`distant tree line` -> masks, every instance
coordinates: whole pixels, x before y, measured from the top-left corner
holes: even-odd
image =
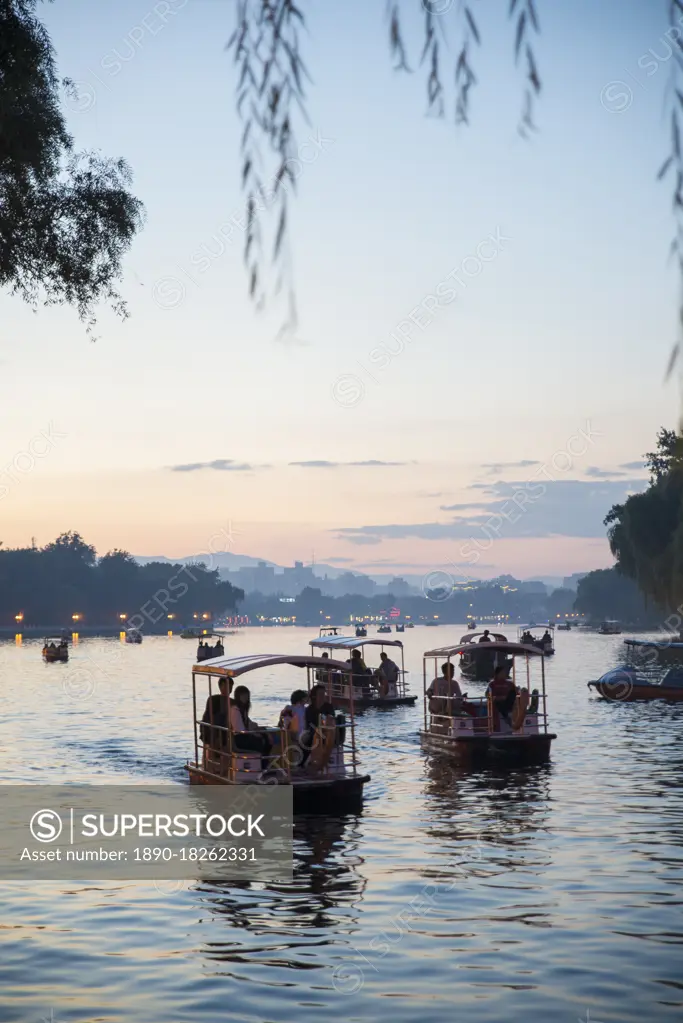
[[[86,543],[78,532],[66,532],[43,547],[0,549],[0,623],[4,628],[15,623],[16,615],[23,615],[23,625],[71,626],[73,614],[79,614],[84,625],[113,626],[122,622],[121,615],[126,615],[128,627],[151,630],[194,622],[193,614],[208,614],[212,617],[234,610],[244,592],[219,578],[218,570],[209,570],[204,564],[174,565],[159,561],[140,566],[129,552],[115,549],[99,558],[94,547]]]

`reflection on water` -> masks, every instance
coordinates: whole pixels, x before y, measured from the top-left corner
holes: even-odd
[[[590,694],[585,683],[624,659],[622,639],[572,632],[557,636],[557,654],[548,665],[549,714],[557,737],[548,766],[465,771],[422,749],[417,737],[422,707],[365,713],[356,725],[363,766],[373,775],[363,813],[341,819],[301,819],[294,826],[294,878],[289,882],[215,883],[0,884],[0,1022],[215,1023],[216,1019],[318,1023],[327,1016],[363,1021],[515,1020],[620,1021],[680,1019],[683,1004],[679,964],[683,935],[683,706],[604,703]],[[66,665],[43,665],[38,641],[0,644],[0,761],[4,781],[183,782],[183,763],[192,751],[190,669],[195,648],[165,636],[134,647],[114,640],[82,640]],[[253,683],[254,718],[273,721],[302,676],[295,668]],[[252,629],[230,639],[228,653],[306,649],[309,632]],[[425,630],[415,629],[404,636],[411,679],[420,679]],[[440,644],[459,638],[463,628],[441,629]]]

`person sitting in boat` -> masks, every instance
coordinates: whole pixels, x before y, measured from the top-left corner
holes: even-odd
[[[552,639],[548,630],[546,630],[541,641],[543,647],[548,646],[548,647],[552,646]]]
[[[227,728],[228,708],[230,701],[230,695],[234,683],[232,679],[220,678],[218,682],[218,693],[208,697],[200,728],[200,736],[203,743],[214,747],[226,744],[226,732],[218,732],[218,728]]]
[[[319,751],[314,760],[315,765],[319,767],[321,759],[326,762],[329,757],[331,750],[338,738],[338,731],[334,708],[327,698],[325,686],[321,684],[317,684],[312,687],[310,694],[310,701],[305,710],[305,728],[300,737],[300,744],[303,750],[302,767],[313,755],[315,749]]]
[[[448,716],[457,712],[462,706],[462,694],[460,686],[454,676],[455,669],[453,663],[447,662],[442,665],[442,675],[434,679],[427,691],[427,696],[429,700],[429,711],[432,716]]]
[[[291,732],[296,739],[305,731],[306,723],[306,706],[309,699],[308,691],[299,689],[294,691],[291,695],[289,703],[283,710],[280,716],[279,727]]]
[[[318,668],[316,671],[316,678],[317,682],[327,686],[330,676],[330,671],[326,668]],[[325,660],[329,660],[329,653],[325,651],[321,654],[321,658]]]
[[[345,663],[350,667],[352,686],[363,689],[363,696],[369,695],[369,688],[372,672],[368,669],[363,660],[360,649],[354,649],[350,659]]]
[[[380,665],[377,671],[377,676],[379,683],[379,690],[381,698],[393,697],[397,697],[397,687],[400,671],[397,664],[391,660],[386,652],[382,651],[380,655]]]
[[[245,753],[253,752],[261,755],[262,771],[267,771],[269,756],[273,745],[267,735],[259,730],[259,726],[249,718],[250,706],[250,690],[245,686],[238,686],[230,703],[229,716],[233,747],[236,751]]]
[[[494,710],[497,716],[502,717],[507,723],[511,724],[510,716],[517,696],[517,691],[513,681],[509,676],[510,664],[501,664],[496,667],[492,680],[489,684],[489,692],[492,698]]]
[[[213,656],[215,657],[224,656],[224,647],[221,639],[219,639],[215,645],[213,651]]]
[[[478,642],[483,643],[491,642],[490,631],[485,629],[483,634],[480,638]]]

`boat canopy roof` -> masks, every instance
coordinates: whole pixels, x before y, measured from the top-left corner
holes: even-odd
[[[351,650],[368,645],[395,646],[402,647],[402,640],[395,640],[370,638],[351,636],[333,636],[331,637],[320,637],[310,641],[311,648],[321,648],[332,649]]]
[[[539,656],[544,657],[543,652],[537,647],[533,647],[526,644],[507,642],[499,642],[495,641],[481,647],[482,652],[494,651],[509,654],[513,657],[524,655]],[[470,653],[472,649],[472,643],[461,643],[455,646],[437,648],[424,653],[422,657],[445,657],[450,658],[464,652]]]
[[[476,641],[477,637],[484,635],[484,630],[480,632],[469,632],[460,638],[460,643],[470,645]],[[485,630],[489,635],[493,637],[493,641],[507,643],[507,637],[503,634],[493,632],[490,630]]]
[[[525,625],[522,624],[518,625],[518,630],[527,630],[529,631],[539,629],[555,629],[555,623],[548,621],[543,621],[543,622]]]
[[[349,670],[347,665],[342,662],[335,661],[315,656],[297,655],[257,654],[253,655],[225,658],[226,657],[211,658],[203,661],[193,667],[193,673],[214,675],[234,678],[250,671],[285,664],[302,668],[317,667],[345,672]]]

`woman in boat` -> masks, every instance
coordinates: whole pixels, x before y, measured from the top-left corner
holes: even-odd
[[[262,770],[268,770],[268,761],[272,745],[267,735],[259,730],[259,726],[249,718],[250,706],[250,690],[245,686],[238,686],[230,703],[230,724],[234,749],[239,752],[253,752],[261,755]]]

